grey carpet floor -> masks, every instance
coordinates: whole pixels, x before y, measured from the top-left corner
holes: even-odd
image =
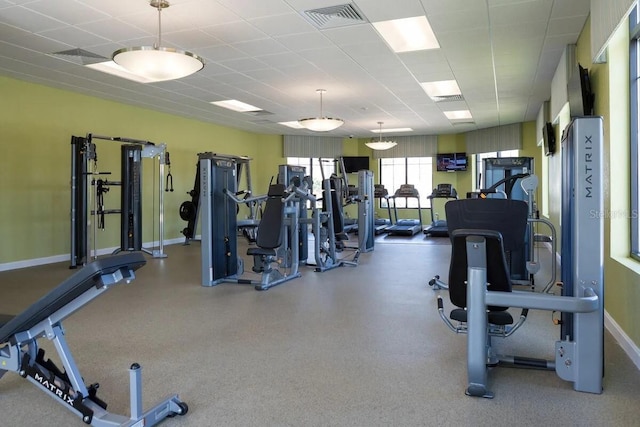
[[[640,373],[607,332],[606,345],[604,394],[596,395],[576,392],[552,372],[494,367],[490,373],[490,385],[496,396],[491,400],[466,397],[466,336],[451,334],[438,317],[435,292],[426,283],[436,273],[446,278],[450,248],[446,239],[427,239],[420,235],[413,239],[379,238],[374,252],[361,255],[359,267],[345,267],[321,273],[303,266],[302,277],[260,293],[246,285],[224,284],[210,288],[200,286],[200,244],[167,246],[168,259],[150,259],[130,285],[118,285],[64,322],[67,338],[86,383],[100,382],[98,396],[107,402],[112,413],[128,414],[128,368],[134,361],[142,365],[145,408],[169,393],[177,393],[189,406],[189,414],[164,421],[165,426],[514,426],[640,426]],[[15,373],[7,373],[0,381],[0,426],[83,426],[79,419]],[[0,273],[0,313],[18,313],[70,274],[66,262]],[[502,353],[551,359],[559,332],[548,312],[532,312],[525,326],[509,339],[495,340],[495,347]],[[50,343],[43,344],[49,356],[55,359]]]

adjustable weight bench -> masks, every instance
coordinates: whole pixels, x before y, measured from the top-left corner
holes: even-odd
[[[152,426],[167,417],[187,414],[188,406],[175,395],[169,396],[149,410],[142,412],[142,391],[141,368],[136,362],[130,366],[130,399],[131,413],[130,417],[113,414],[106,411],[107,404],[96,396],[99,384],[86,385],[75,362],[65,337],[62,321],[116,284],[124,282],[129,283],[136,278],[133,272],[147,263],[141,252],[131,252],[97,260],[84,267],[18,315],[0,315],[0,378],[8,371],[14,371],[34,384],[61,404],[81,418],[84,423],[94,426]],[[53,342],[63,367],[58,367],[50,360],[45,360],[45,351],[37,345],[40,338],[45,338]]]

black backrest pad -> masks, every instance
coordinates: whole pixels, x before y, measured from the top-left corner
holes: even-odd
[[[456,229],[482,229],[498,231],[501,235],[505,251],[512,251],[518,249],[524,245],[528,211],[527,203],[523,201],[510,199],[463,199],[446,202],[445,209],[449,233]]]
[[[3,326],[0,330],[0,343],[7,342],[15,333],[26,331],[56,312],[95,285],[100,275],[112,273],[122,268],[135,270],[143,266],[147,262],[141,252],[128,252],[123,254],[112,256],[94,261],[75,273],[51,291]]]
[[[450,296],[452,303],[459,307],[466,307],[466,285],[467,275],[466,236],[472,234],[484,236],[486,241],[488,289],[494,291],[511,291],[511,281],[505,257],[505,251],[513,251],[524,245],[528,210],[526,202],[517,200],[505,199],[461,199],[447,202],[445,206],[447,224],[452,242],[452,252],[449,279]],[[504,308],[488,307],[492,310],[504,310]]]
[[[256,243],[258,247],[268,249],[274,249],[282,246],[283,232],[284,210],[285,206],[283,199],[285,192],[285,186],[281,184],[272,184],[269,188],[267,202],[266,200],[265,209],[261,218],[258,228]]]

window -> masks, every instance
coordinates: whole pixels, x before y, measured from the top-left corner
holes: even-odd
[[[482,180],[484,179],[484,159],[489,158],[495,158],[518,157],[519,153],[519,150],[504,150],[506,151],[495,152],[479,153],[475,155],[475,171],[476,171],[474,179],[475,184],[475,188],[483,188],[484,184]]]
[[[431,194],[432,190],[433,157],[411,157],[407,158],[380,158],[380,184],[384,185],[390,195],[393,195],[398,188],[403,184],[413,184],[420,196],[420,207],[425,208],[430,208],[430,200],[426,197]],[[400,198],[395,200],[397,208],[418,208],[418,200],[410,198],[408,199]],[[380,208],[386,208],[387,204],[385,199],[380,199]]]
[[[640,128],[639,109],[640,99],[639,88],[640,68],[639,64],[640,56],[640,14],[636,5],[629,16],[630,52],[629,51],[630,73],[630,129],[631,169],[630,173],[631,181],[631,236],[631,256],[640,260],[640,220],[637,214],[640,208],[639,194],[640,190],[640,158],[639,139]]]
[[[302,166],[306,168],[306,175],[311,176],[312,182],[313,182],[312,193],[315,197],[320,198],[322,195],[322,180],[330,177],[335,171],[335,163],[334,159],[309,158],[293,157],[287,157],[287,164],[292,165]]]

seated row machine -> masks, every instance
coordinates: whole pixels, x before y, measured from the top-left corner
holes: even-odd
[[[188,413],[188,406],[175,395],[167,397],[146,412],[142,412],[142,391],[141,368],[136,362],[130,366],[130,417],[110,413],[106,410],[107,404],[96,396],[99,384],[86,385],[75,362],[65,337],[62,321],[91,301],[118,283],[129,283],[135,278],[134,271],[147,263],[141,252],[131,252],[97,260],[87,265],[17,316],[0,315],[0,377],[9,371],[15,372],[32,383],[82,419],[84,423],[94,426],[151,426],[157,424],[165,418]],[[45,351],[37,345],[40,338],[45,338],[53,342],[64,367],[59,367],[45,357]]]

